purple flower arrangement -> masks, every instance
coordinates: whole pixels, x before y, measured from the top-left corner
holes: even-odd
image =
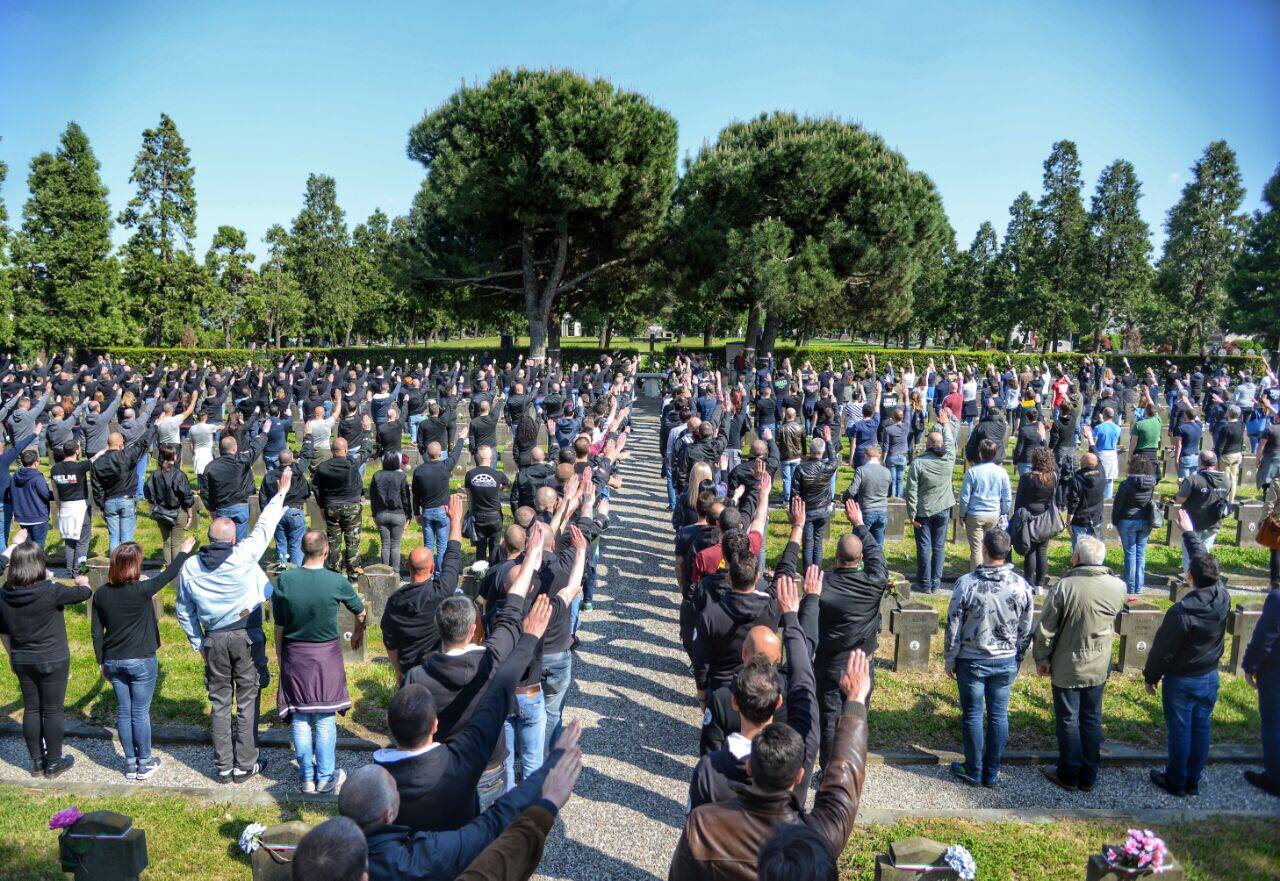
[[[1159,871],[1164,865],[1167,854],[1165,842],[1149,830],[1129,829],[1127,841],[1122,847],[1106,846],[1102,852],[1109,866],[1120,869],[1148,872]]]
[[[73,806],[56,813],[48,822],[48,828],[51,830],[63,829],[72,826],[82,818],[83,814],[77,807]]]

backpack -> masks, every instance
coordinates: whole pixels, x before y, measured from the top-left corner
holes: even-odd
[[[1231,507],[1228,500],[1229,486],[1226,476],[1220,472],[1203,472],[1197,476],[1203,481],[1203,487],[1196,487],[1197,495],[1202,499],[1189,513],[1197,530],[1215,528],[1229,512]]]

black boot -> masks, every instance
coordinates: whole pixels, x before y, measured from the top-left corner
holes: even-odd
[[[46,778],[56,778],[73,767],[74,763],[74,756],[66,755],[56,760],[51,760],[47,762],[44,774]]]
[[[46,765],[46,759],[42,756],[38,757],[32,757],[31,762],[31,769],[30,773],[32,777],[44,777]]]

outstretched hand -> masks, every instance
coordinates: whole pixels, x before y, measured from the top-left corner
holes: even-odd
[[[865,704],[871,688],[870,663],[865,653],[860,648],[850,654],[848,662],[839,684],[840,689],[847,699]]]

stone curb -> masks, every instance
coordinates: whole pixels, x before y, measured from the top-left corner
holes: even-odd
[[[267,806],[336,803],[337,795],[303,795],[296,790],[285,797],[277,797],[268,790],[242,788],[234,784],[203,787],[195,786],[152,785],[144,783],[65,782],[60,780],[45,780],[33,778],[29,780],[0,780],[0,785],[27,790],[37,790],[93,798],[144,797],[155,795],[176,796],[195,798],[211,804]]]
[[[859,825],[890,824],[903,819],[935,818],[940,819],[963,819],[986,823],[1001,822],[1048,823],[1064,820],[1130,821],[1153,825],[1218,818],[1275,820],[1276,814],[1265,811],[1231,810],[1157,809],[1126,811],[1103,809],[1071,808],[1047,809],[1030,808],[1012,809],[941,809],[917,811],[907,810],[871,809],[859,811],[855,822]]]
[[[868,751],[867,764],[934,766],[947,764],[964,758],[960,752],[919,748],[904,750]],[[1102,765],[1115,766],[1160,764],[1168,757],[1162,752],[1141,749],[1123,744],[1109,744],[1102,749]],[[153,726],[153,743],[206,745],[212,742],[207,727],[193,725],[162,724]],[[1211,746],[1209,763],[1236,764],[1262,764],[1261,748],[1250,745],[1224,744]],[[1050,764],[1058,760],[1057,750],[1006,750],[1001,763],[1015,765]],[[79,722],[68,722],[64,728],[67,736],[110,740],[116,737],[115,729]],[[354,736],[338,736],[337,747],[346,751],[371,752],[388,744]],[[259,733],[259,744],[264,747],[291,748],[290,732],[283,728],[270,728]],[[0,719],[0,735],[21,735],[21,725],[12,719]]]

